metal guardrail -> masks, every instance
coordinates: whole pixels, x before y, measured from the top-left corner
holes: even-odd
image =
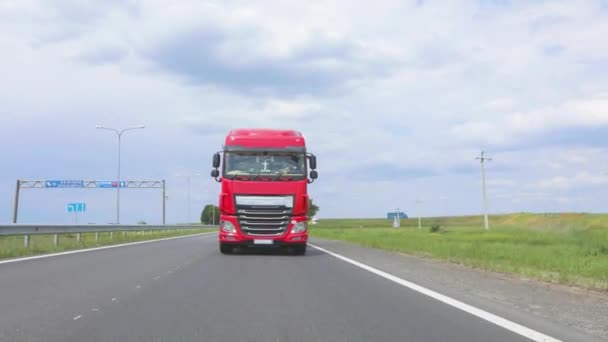
[[[96,241],[99,237],[99,233],[110,232],[112,237],[112,232],[145,231],[178,230],[183,230],[209,228],[215,228],[218,226],[208,225],[149,225],[145,224],[133,225],[97,225],[93,224],[89,225],[36,225],[15,224],[11,225],[0,225],[0,236],[24,235],[24,246],[29,247],[30,235],[54,234],[54,244],[57,245],[58,241],[58,234],[77,234],[77,240],[80,241],[80,233],[96,233]]]
[[[17,224],[15,225],[0,225],[0,236],[11,235],[23,235],[46,234],[62,234],[79,233],[100,232],[142,231],[163,230],[190,229],[213,228],[217,226],[209,225],[129,225],[27,225]]]

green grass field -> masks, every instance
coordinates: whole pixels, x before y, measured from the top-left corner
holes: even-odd
[[[334,219],[321,220],[310,228],[311,234],[317,237],[352,242],[363,246],[437,258],[475,267],[496,271],[513,273],[527,277],[548,281],[604,290],[608,290],[608,215],[584,214],[512,214],[490,216],[491,230],[483,231],[481,217],[475,216],[423,219],[423,229],[419,230],[417,219],[401,220],[401,228],[391,228],[391,221],[382,219]],[[441,226],[440,232],[431,233],[429,227],[436,224]]]
[[[99,233],[99,240],[95,242],[95,233],[85,233],[81,234],[81,240],[78,242],[76,234],[60,234],[57,247],[54,246],[53,235],[30,235],[30,247],[24,247],[24,236],[6,236],[0,237],[0,259],[42,254],[109,245],[131,242],[156,239],[168,237],[181,236],[213,231],[216,229],[202,228],[200,229],[188,229],[178,230],[125,232],[114,232],[111,239],[109,233]]]

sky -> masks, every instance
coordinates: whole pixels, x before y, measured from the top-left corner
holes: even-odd
[[[310,186],[310,193],[320,208],[318,218],[351,217],[382,217],[398,208],[411,216],[466,215],[482,211],[480,163],[475,159],[483,149],[492,160],[486,166],[490,213],[575,211],[606,212],[608,203],[608,1],[389,1],[318,0],[312,1],[183,0],[179,1],[58,0],[54,1],[0,0],[0,223],[11,222],[16,180],[78,179],[109,180],[116,178],[117,139],[114,133],[95,129],[96,124],[119,128],[145,124],[145,129],[126,132],[122,144],[122,178],[130,180],[167,180],[167,223],[185,222],[189,206],[194,221],[205,204],[216,203],[220,185],[209,177],[212,154],[220,149],[225,135],[232,127],[296,128],[306,136],[309,151],[317,154],[319,179]],[[87,212],[79,218],[81,223],[106,223],[115,221],[115,190],[25,189],[21,192],[19,222],[66,224],[77,219],[66,211],[67,202],[87,202]],[[162,194],[157,190],[127,189],[121,193],[121,223],[160,223]],[[188,206],[186,175],[191,175],[191,200]]]

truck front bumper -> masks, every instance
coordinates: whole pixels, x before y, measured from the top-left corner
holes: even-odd
[[[222,244],[227,244],[246,247],[287,247],[297,245],[306,244],[308,239],[308,233],[307,231],[296,233],[292,233],[293,223],[289,224],[286,230],[283,234],[275,236],[271,235],[250,235],[243,233],[239,226],[237,220],[233,217],[227,216],[220,219],[223,220],[230,221],[236,229],[237,232],[229,233],[220,228],[219,233],[219,242]],[[305,221],[305,218],[294,218],[292,221],[300,222]]]

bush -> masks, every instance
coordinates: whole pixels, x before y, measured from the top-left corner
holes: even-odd
[[[433,224],[430,228],[430,233],[436,233],[441,231],[441,226],[438,224]]]

